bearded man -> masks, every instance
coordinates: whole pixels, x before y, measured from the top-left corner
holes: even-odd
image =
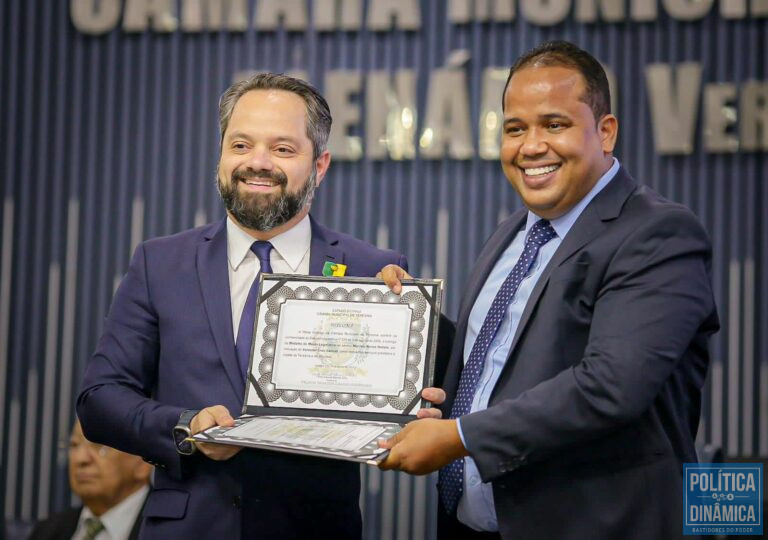
[[[406,265],[406,257],[323,227],[308,215],[316,187],[324,180],[331,159],[326,147],[332,119],[325,99],[309,84],[287,76],[267,73],[233,85],[223,95],[219,104],[221,147],[217,185],[228,216],[218,222],[170,236],[146,241],[138,247],[116,294],[102,336],[86,370],[76,409],[88,439],[142,456],[158,468],[145,509],[141,538],[360,538],[362,525],[358,502],[360,486],[357,464],[219,445],[175,443],[171,433],[175,426],[187,427],[193,433],[215,425],[230,425],[242,406],[251,340],[256,275],[260,272],[320,275],[325,262],[346,265],[346,276],[373,276],[386,264]]]

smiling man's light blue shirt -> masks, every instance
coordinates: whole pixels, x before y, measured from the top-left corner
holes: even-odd
[[[513,339],[526,304],[538,280],[564,238],[588,204],[613,178],[621,165],[614,157],[613,164],[586,195],[568,213],[550,221],[558,236],[540,248],[539,253],[528,275],[524,278],[509,305],[494,340],[490,344],[482,372],[475,391],[470,413],[486,409],[491,395],[509,355]],[[527,232],[541,218],[529,211],[525,226],[501,255],[485,282],[474,304],[470,314],[464,344],[464,363],[468,358],[487,313],[497,292],[522,253]],[[495,510],[491,483],[481,483],[479,472],[473,458],[466,457],[464,469],[464,489],[457,510],[459,520],[474,529],[485,531],[499,531]],[[472,442],[465,439],[458,419],[459,431],[463,444],[472,453]]]

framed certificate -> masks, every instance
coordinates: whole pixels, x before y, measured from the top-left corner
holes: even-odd
[[[215,427],[193,436],[196,441],[214,442],[371,463],[375,464],[384,459],[386,451],[378,448],[377,440],[392,436],[416,416],[418,408],[431,405],[420,397],[422,389],[432,384],[443,280],[406,280],[400,295],[394,294],[382,281],[368,278],[320,277],[268,273],[260,277],[259,296],[246,392],[242,413],[233,427]]]

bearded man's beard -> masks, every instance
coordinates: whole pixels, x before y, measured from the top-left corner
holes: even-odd
[[[217,188],[225,207],[236,221],[244,227],[264,232],[269,231],[286,223],[298,214],[313,198],[316,186],[316,169],[313,165],[312,171],[304,185],[295,193],[289,192],[287,188],[287,178],[285,174],[279,171],[270,172],[262,171],[257,172],[250,169],[234,171],[229,182],[225,184],[217,178]],[[278,194],[241,193],[238,188],[241,181],[245,181],[254,178],[268,178],[275,182],[281,188]]]

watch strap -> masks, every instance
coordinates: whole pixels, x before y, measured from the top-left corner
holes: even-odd
[[[191,429],[190,425],[193,418],[200,412],[197,410],[188,409],[183,411],[180,415],[177,423],[172,430],[173,439],[178,453],[187,456],[194,454],[196,450],[194,443],[184,440],[191,435]]]
[[[179,417],[177,424],[177,426],[183,426],[189,428],[192,420],[200,411],[199,410],[187,409],[182,412]]]

